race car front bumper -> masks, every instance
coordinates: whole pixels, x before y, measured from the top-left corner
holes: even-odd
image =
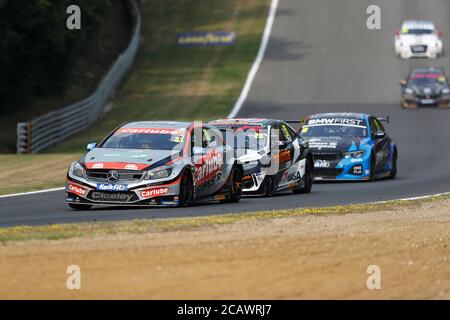
[[[442,47],[440,46],[425,44],[415,44],[411,45],[406,45],[397,47],[396,51],[399,56],[404,59],[415,58],[429,58],[433,59],[438,57],[442,55]]]
[[[450,96],[446,95],[447,96],[442,96],[431,98],[419,98],[415,96],[411,96],[407,95],[409,96],[404,96],[402,100],[402,105],[403,107],[408,109],[412,108],[416,108],[420,106],[424,107],[425,106],[433,106],[446,107],[446,108],[450,107]]]
[[[361,158],[357,158],[339,159],[330,161],[322,160],[315,160],[314,167],[314,179],[317,181],[325,181],[348,180],[370,180],[370,156],[366,155],[366,156]]]
[[[66,203],[98,205],[131,206],[160,206],[167,207],[179,205],[179,191],[180,177],[167,183],[154,185],[150,184],[146,184],[135,186],[129,189],[113,184],[103,184],[83,182],[67,177],[65,189],[66,191]]]

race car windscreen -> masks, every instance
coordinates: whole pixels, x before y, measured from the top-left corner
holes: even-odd
[[[403,31],[402,29],[402,34],[415,35],[425,35],[432,34],[433,32],[433,30],[429,29],[404,29]]]
[[[185,129],[172,129],[150,128],[120,128],[99,147],[104,148],[133,149],[164,150],[181,150],[183,146],[186,133]]]
[[[368,129],[365,121],[360,119],[334,118],[323,118],[321,119],[311,119],[307,120],[306,124],[301,127],[300,134],[301,136],[306,138],[317,137],[368,137]]]
[[[228,144],[234,146],[234,148],[239,149],[255,150],[257,151],[261,150],[268,145],[268,129],[261,126],[241,126],[239,127],[235,127],[221,128],[220,130]]]
[[[423,86],[440,85],[444,85],[446,81],[446,77],[443,74],[439,73],[419,73],[412,75],[412,76],[410,80],[410,85],[413,86],[417,86],[421,87]]]

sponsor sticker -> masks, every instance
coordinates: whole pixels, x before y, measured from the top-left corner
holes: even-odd
[[[179,205],[179,201],[161,201],[161,205],[166,206],[177,206]]]
[[[224,163],[222,154],[215,151],[210,152],[201,159],[203,160],[198,162],[200,163],[196,165],[195,176],[194,181],[195,179],[195,185],[197,186],[210,179],[218,173],[221,169]]]
[[[139,169],[137,165],[135,164],[129,164],[125,165],[124,169],[129,170],[137,170]]]
[[[310,126],[331,125],[339,125],[354,126],[366,128],[364,120],[360,119],[352,118],[342,118],[336,117],[338,118],[329,118],[309,119],[307,125],[307,126],[312,127]]]
[[[100,169],[104,168],[104,164],[102,163],[96,163],[92,164],[91,168],[96,169]]]
[[[259,140],[263,139],[267,136],[263,133],[256,132],[255,134],[255,138]]]
[[[330,163],[326,161],[322,160],[316,160],[314,163],[314,167],[319,168],[328,168],[330,167]]]
[[[315,148],[319,149],[319,150],[323,148],[328,149],[336,149],[338,143],[334,141],[326,141],[310,140],[309,145],[311,148]]]
[[[441,73],[415,73],[412,77],[412,79],[425,79],[423,78],[430,79],[436,79],[443,78],[445,79],[445,77],[443,77]]]
[[[112,201],[129,202],[133,199],[133,194],[129,193],[123,193],[111,194],[100,192],[95,191],[94,193],[93,191],[91,196],[93,200],[108,201]]]
[[[96,190],[105,191],[128,191],[128,185],[118,184],[104,184],[98,183],[96,186]]]
[[[284,163],[290,161],[292,158],[291,151],[289,150],[284,150],[280,152],[279,159],[280,163]]]
[[[162,134],[179,135],[184,134],[185,129],[180,129],[160,128],[121,128],[117,130],[115,134]]]
[[[71,184],[69,184],[69,191],[80,196],[85,196],[87,190],[79,186]]]
[[[357,165],[353,167],[353,174],[357,175],[361,175],[362,173],[362,167],[361,165]]]
[[[158,196],[161,196],[166,194],[169,193],[169,189],[167,188],[153,188],[155,189],[151,189],[145,190],[140,192],[141,198],[146,199]]]
[[[184,136],[174,136],[173,139],[171,139],[172,142],[179,143],[183,143],[184,141]]]
[[[182,46],[225,46],[234,45],[236,42],[236,36],[235,32],[186,32],[177,34],[177,45]]]

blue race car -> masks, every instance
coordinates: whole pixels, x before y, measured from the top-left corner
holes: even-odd
[[[314,164],[314,174],[315,180],[372,180],[384,178],[395,178],[397,174],[397,164],[398,152],[397,147],[386,132],[381,122],[389,122],[389,118],[378,118],[368,114],[348,113],[326,113],[309,116],[303,121],[299,131],[300,136],[309,142],[309,150],[313,154]]]

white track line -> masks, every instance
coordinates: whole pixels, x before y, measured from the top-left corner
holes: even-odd
[[[228,116],[228,118],[234,118],[239,112],[248,95],[257,72],[263,60],[265,53],[270,37],[279,1],[280,0],[272,0],[270,9],[261,43],[257,56],[247,77],[245,84],[241,93],[239,97],[232,110]]]
[[[5,195],[1,195],[0,198],[4,198],[20,196],[36,194],[43,193],[58,191],[64,190],[66,188],[62,187],[58,187],[60,188],[56,188],[41,190],[28,192],[12,194]]]
[[[421,196],[406,198],[396,199],[373,202],[373,204],[379,204],[391,202],[396,201],[412,201],[426,199],[434,197],[444,196],[446,195],[450,195],[450,192],[444,192],[446,193],[441,193],[429,195]],[[369,202],[368,204],[370,204]]]
[[[362,203],[365,204],[381,204],[396,201],[412,201],[431,198],[433,197],[437,197],[446,195],[450,195],[450,192],[443,192],[445,193],[440,193],[436,194],[421,196],[407,198],[393,199],[374,202]],[[59,191],[63,190],[66,188],[64,187],[58,187],[60,188],[56,188],[41,190],[28,192],[12,194],[5,195],[1,195],[0,198],[16,197],[19,196],[30,195],[44,193]]]

